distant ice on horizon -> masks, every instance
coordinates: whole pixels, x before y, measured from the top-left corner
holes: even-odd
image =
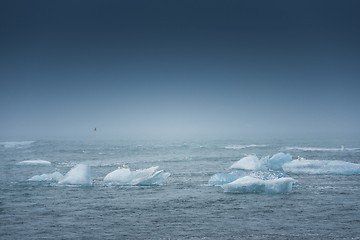
[[[27,146],[35,142],[36,141],[9,141],[7,142],[0,142],[0,145],[4,146],[6,148],[15,148]]]
[[[227,149],[231,149],[235,150],[242,149],[251,148],[262,147],[266,147],[269,145],[260,145],[254,144],[250,144],[248,145],[228,145],[223,148]]]
[[[22,161],[17,163],[17,165],[51,165],[51,162],[45,160],[41,160],[39,159],[37,160],[28,160]]]
[[[285,147],[284,150],[287,151],[297,151],[295,150],[303,151],[314,152],[316,151],[323,152],[342,151],[360,151],[360,148],[350,148],[342,146],[338,147],[340,148],[336,148],[318,147],[298,147],[294,146],[296,147]]]

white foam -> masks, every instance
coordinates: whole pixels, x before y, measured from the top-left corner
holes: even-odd
[[[250,144],[248,145],[229,145],[225,146],[225,149],[235,149],[233,150],[241,149],[252,148],[261,147],[265,147],[268,145],[260,145],[254,144]]]
[[[91,186],[92,184],[91,171],[89,166],[81,163],[72,168],[65,176],[63,179],[59,181],[59,184],[72,185],[78,185]]]
[[[31,144],[35,142],[33,141],[10,141],[6,142],[0,142],[0,145],[4,146],[6,148],[18,148],[26,146]]]
[[[44,160],[25,160],[27,161],[22,161],[16,164],[19,165],[51,165],[51,162]]]
[[[57,172],[55,172],[48,174],[36,175],[27,180],[30,181],[41,181],[52,182],[56,182],[61,181],[64,177],[61,173]]]
[[[283,178],[268,180],[264,180],[256,178],[250,176],[246,176],[238,179],[230,183],[221,186],[224,190],[224,192],[231,193],[288,193],[292,191],[292,186],[295,180],[291,178]]]
[[[299,160],[294,160],[283,165],[283,169],[285,172],[299,174],[328,174],[349,175],[360,174],[360,164],[352,163],[343,161],[331,160],[313,160],[297,159]]]
[[[104,177],[104,181],[114,184],[121,185],[161,185],[170,175],[170,173],[165,172],[162,170],[158,171],[159,166],[154,166],[156,167],[152,167],[145,169],[141,169],[132,171],[128,168],[120,168],[108,174]]]

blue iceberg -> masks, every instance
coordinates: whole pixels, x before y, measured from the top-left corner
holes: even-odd
[[[267,164],[269,169],[278,170],[282,170],[282,166],[287,162],[288,162],[292,161],[292,157],[290,154],[286,154],[282,152],[281,152],[274,155],[269,159],[268,158]]]
[[[283,193],[288,193],[292,191],[292,187],[294,182],[297,182],[293,179],[288,177],[287,178],[283,178],[268,180],[264,180],[257,178],[249,176],[245,176],[238,179],[230,183],[221,186],[224,190],[224,192],[229,193],[270,193],[274,194]]]
[[[249,155],[242,158],[238,161],[232,164],[230,168],[233,171],[224,173],[218,173],[214,175],[209,179],[208,184],[212,186],[221,186],[224,190],[224,192],[235,193],[287,193],[292,191],[293,184],[296,182],[293,178],[287,177],[282,168],[284,164],[291,161],[293,156],[281,152],[271,156],[266,156],[259,159],[256,155]]]
[[[219,186],[232,182],[241,177],[243,177],[247,175],[248,174],[244,171],[240,170],[231,172],[223,173],[218,173],[214,175],[209,179],[208,184],[208,185],[215,186]]]

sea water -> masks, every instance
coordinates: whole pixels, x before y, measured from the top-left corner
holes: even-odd
[[[276,140],[168,141],[27,141],[0,142],[0,239],[360,239],[360,141],[308,140],[283,140]]]

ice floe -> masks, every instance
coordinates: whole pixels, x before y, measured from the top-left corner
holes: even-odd
[[[209,178],[208,184],[214,186],[221,186],[224,190],[224,192],[237,193],[287,193],[292,191],[292,186],[296,181],[285,174],[282,167],[285,163],[292,161],[292,156],[281,152],[271,156],[266,156],[259,159],[256,155],[249,155],[242,158],[230,166],[230,172],[218,173]]]
[[[46,182],[57,182],[61,181],[64,177],[60,172],[53,172],[53,173],[37,175],[34,176],[27,180],[29,181]]]
[[[231,165],[230,169],[234,169],[253,170],[262,170],[266,169],[281,170],[283,164],[292,160],[292,156],[290,154],[286,154],[281,152],[271,156],[273,157],[266,156],[260,159],[255,155],[249,155],[243,158]]]
[[[221,186],[224,190],[224,192],[231,193],[264,193],[288,193],[292,191],[292,186],[296,181],[290,177],[274,179],[270,180],[264,180],[257,178],[249,176],[238,178],[238,179],[230,183]]]
[[[230,166],[230,169],[235,169],[252,170],[256,170],[260,169],[264,167],[264,162],[259,159],[256,155],[249,155],[245,157],[244,157]]]
[[[145,169],[141,169],[132,171],[128,168],[120,168],[108,174],[104,177],[104,181],[108,183],[119,185],[141,185],[146,186],[155,185],[159,185],[163,184],[166,179],[170,176],[170,173],[166,172],[162,170],[158,170],[159,166],[154,166],[156,167],[152,167]]]
[[[78,185],[91,186],[92,184],[92,180],[90,167],[88,165],[81,163],[74,167],[65,175],[63,179],[58,182],[59,184],[70,185]]]
[[[236,171],[222,173],[219,173],[212,175],[208,182],[208,185],[215,186],[220,186],[231,182],[234,181],[239,178],[242,177],[246,176],[247,174],[246,172],[241,170],[238,170]]]

